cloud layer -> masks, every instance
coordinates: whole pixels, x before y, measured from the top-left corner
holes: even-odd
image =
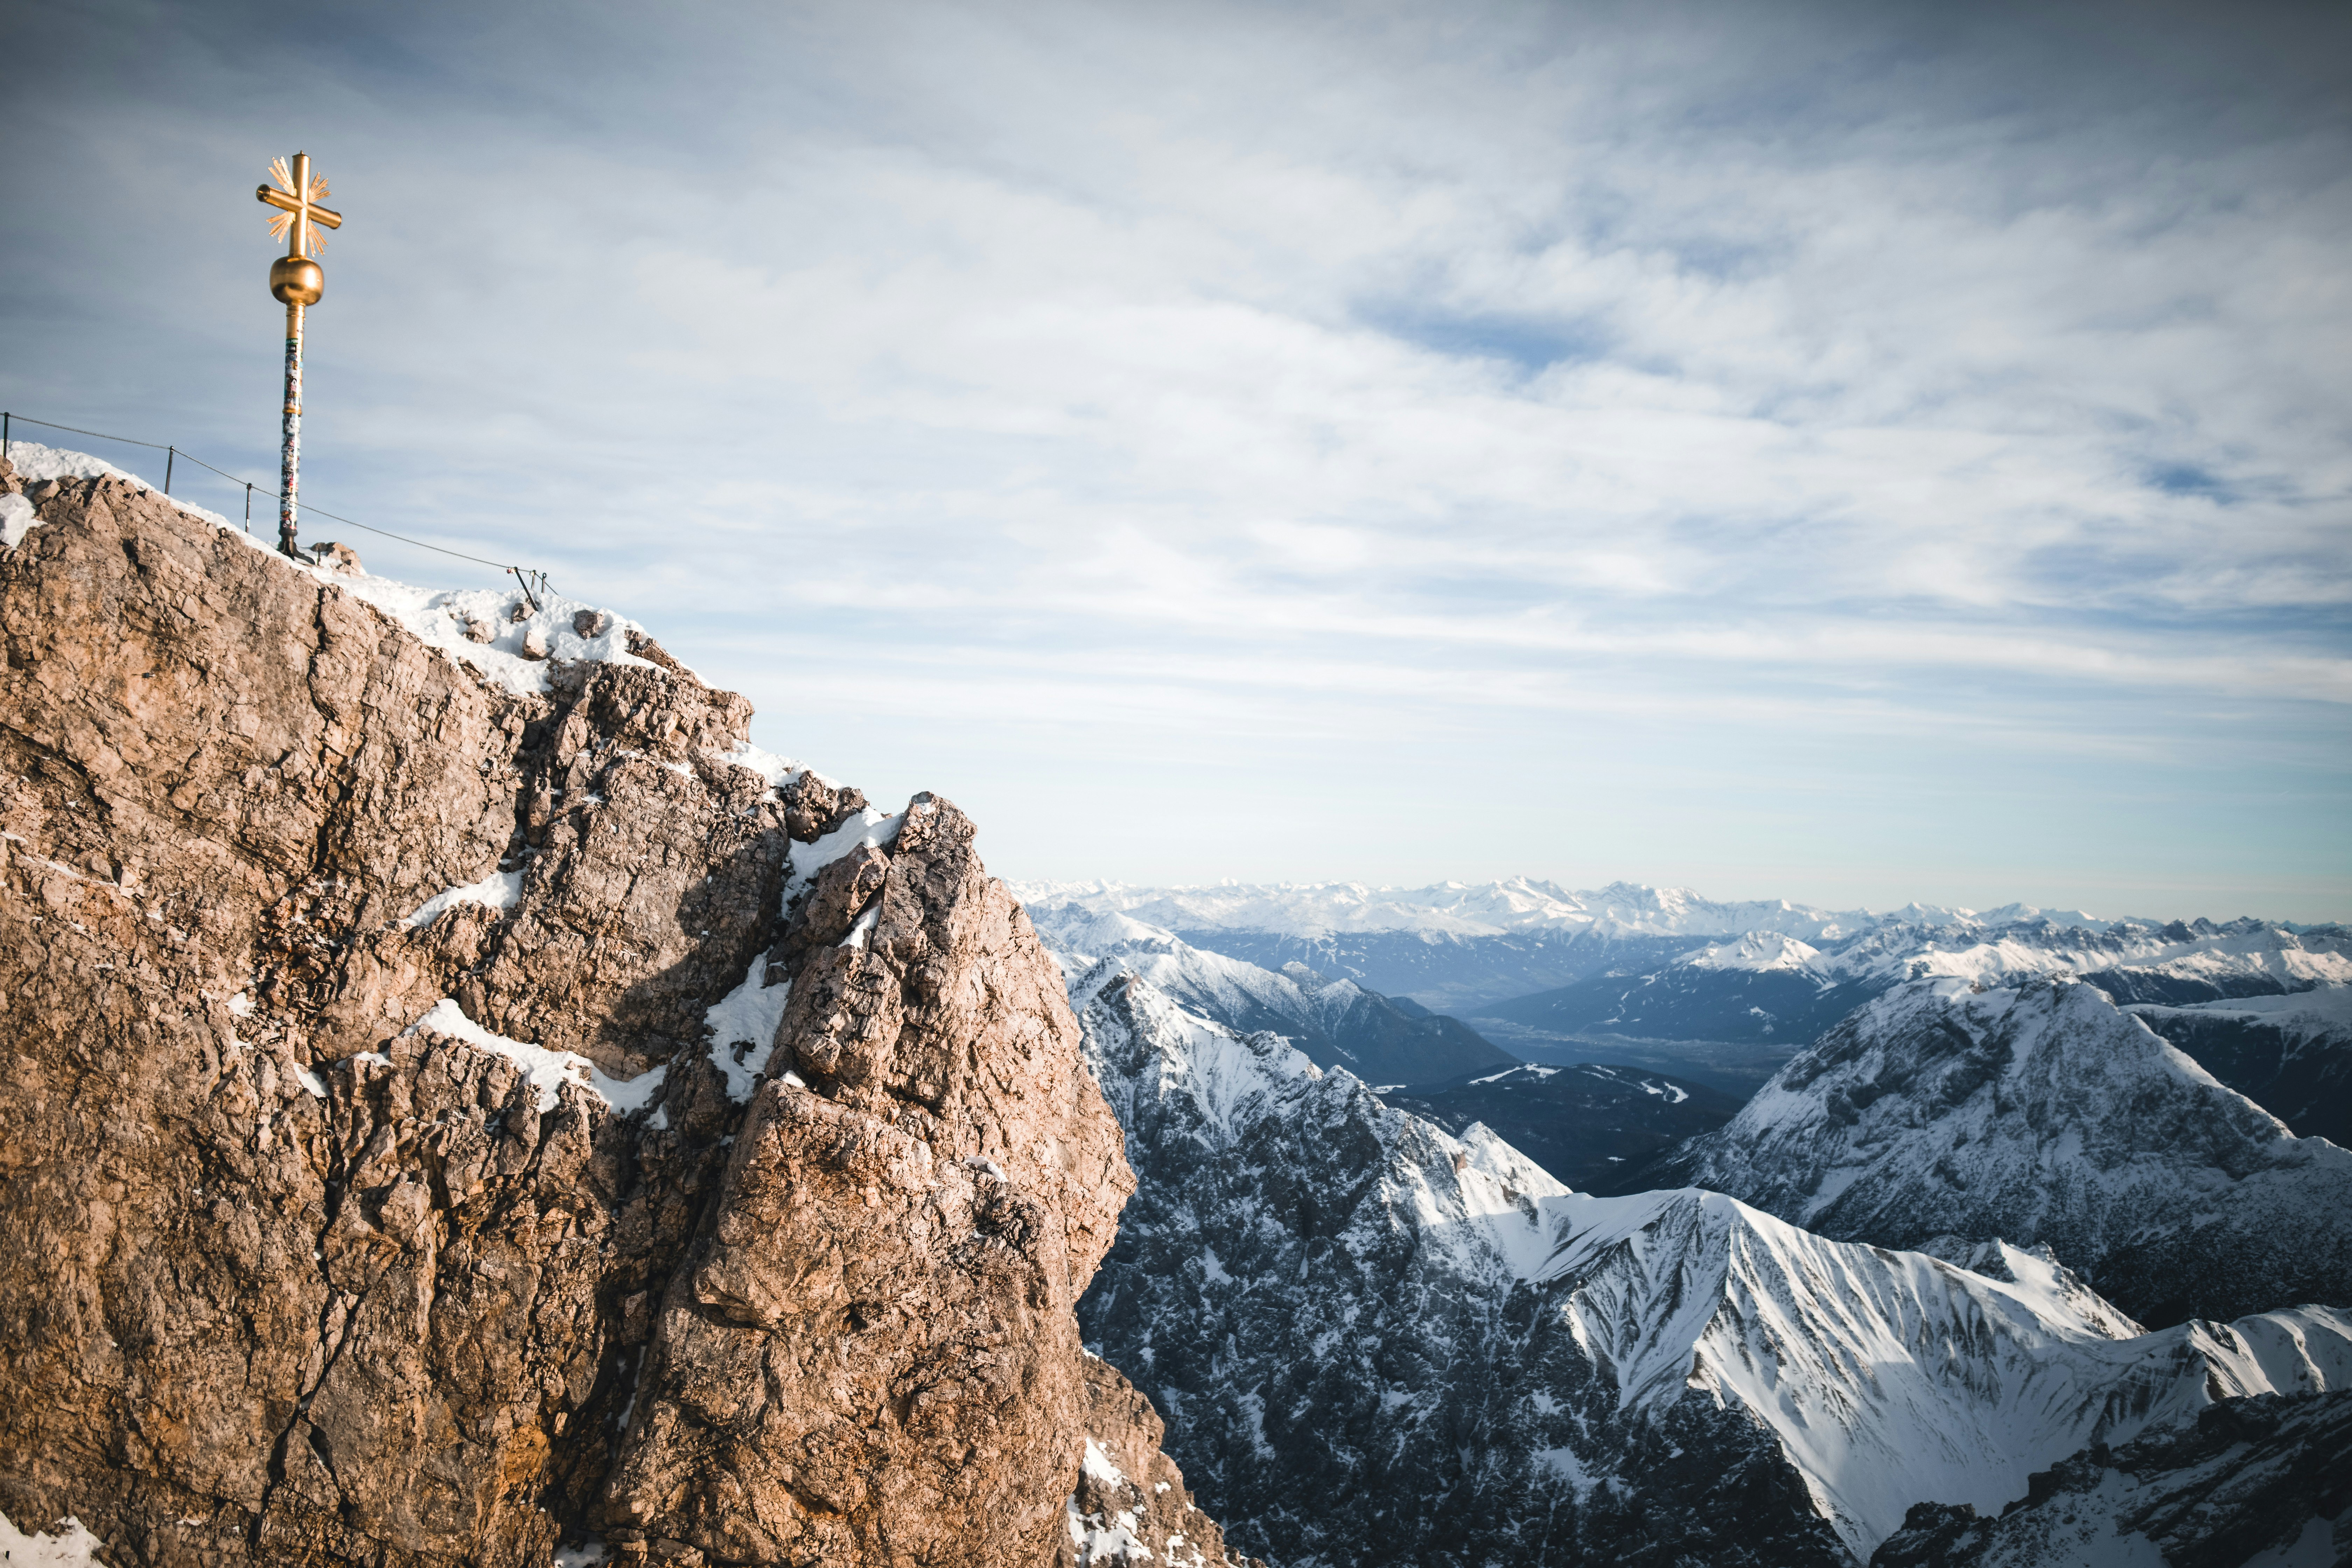
[[[2347,598],[2352,598],[2352,144],[2337,15],[2128,10],[1898,18],[1887,8],[1477,6],[871,8],[352,12],[270,53],[260,19],[131,7],[28,18],[6,40],[47,59],[10,161],[10,405],[226,453],[266,472],[275,356],[257,216],[237,200],[289,135],[314,153],[350,214],[316,324],[309,487],[321,505],[503,547],[669,628],[686,658],[760,701],[765,742],[886,790],[941,787],[976,811],[1006,872],[1148,879],[1621,875],[1737,894],[2352,916]],[[52,191],[113,192],[103,226]],[[443,573],[384,548],[383,570]]]

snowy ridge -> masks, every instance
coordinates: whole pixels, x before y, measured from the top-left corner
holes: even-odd
[[[1296,963],[1278,972],[1190,945],[1169,931],[1121,914],[1097,914],[1075,905],[1031,909],[1032,922],[1073,988],[1073,1006],[1082,1006],[1074,986],[1099,964],[1108,962],[1143,979],[1181,1005],[1243,1034],[1274,1030],[1326,1067],[1345,1067],[1360,1076],[1399,1083],[1441,1080],[1482,1067],[1508,1065],[1510,1057],[1454,1020],[1405,1013],[1387,998],[1346,979],[1331,979]]]
[[[1597,890],[1571,891],[1551,882],[1523,878],[1482,884],[1449,882],[1416,889],[1377,888],[1352,882],[1157,889],[1103,882],[1032,881],[1009,884],[1026,904],[1075,904],[1098,914],[1126,914],[1162,927],[1274,931],[1306,936],[1332,931],[1412,931],[1468,937],[1527,931],[1582,931],[1656,935],[1726,935],[1767,930],[1819,941],[1874,928],[1884,919],[1917,914],[1967,918],[1965,910],[1932,910],[1915,905],[1888,918],[1861,910],[1830,911],[1773,900],[1717,902],[1688,889],[1661,889],[1620,882]]]
[[[1384,1207],[1402,1207],[1468,1274],[1522,1277],[1539,1264],[1552,1242],[1532,1200],[1567,1194],[1568,1189],[1481,1125],[1457,1138],[1418,1118],[1387,1110],[1366,1085],[1344,1069],[1323,1070],[1279,1037],[1265,1033],[1244,1036],[1176,1005],[1155,988],[1108,960],[1073,987],[1073,1004],[1080,1012],[1096,1075],[1123,1121],[1142,1112],[1147,1096],[1154,1119],[1176,1118],[1205,1149],[1229,1152],[1265,1120],[1360,1121],[1378,1129],[1386,1157],[1376,1181]],[[1105,1006],[1104,994],[1117,990],[1119,1006]]]
[[[1073,908],[1032,908],[1028,910],[1035,929],[1069,979],[1085,974],[1102,960],[1111,957],[1160,989],[1183,997],[1198,1010],[1233,1018],[1261,1013],[1266,1021],[1307,1018],[1318,1010],[1295,977],[1186,944],[1169,931],[1121,914],[1098,915]]]
[[[2352,1147],[2352,987],[2331,984],[2293,994],[2241,997],[2185,1005],[2134,1004],[2126,1009],[2229,1084],[2281,1118],[2301,1137],[2325,1137],[2341,1146]]]
[[[1780,932],[1750,931],[1732,942],[1706,946],[1681,956],[1676,962],[1696,968],[1757,972],[1819,969],[1820,950]]]
[[[1808,964],[1827,981],[1875,981],[1945,977],[1993,984],[2029,976],[2102,974],[2122,969],[2189,984],[2288,990],[2352,981],[2352,946],[2341,936],[2298,933],[2278,924],[2248,920],[2224,925],[2114,921],[2095,929],[2037,921],[1995,925],[1969,921],[1939,926],[1889,925],[1819,956]]]
[[[1969,1503],[1992,1511],[2025,1492],[2028,1476],[2094,1442],[2123,1443],[2149,1425],[2191,1415],[2216,1397],[2342,1387],[2352,1378],[2352,1314],[2309,1308],[2226,1326],[2198,1322],[2129,1339],[2110,1338],[2115,1314],[2085,1319],[2074,1296],[2032,1279],[2000,1282],[1918,1253],[1892,1253],[1826,1240],[1715,1194],[1686,1191],[1562,1203],[1573,1227],[1545,1278],[1574,1286],[1558,1301],[1574,1333],[1614,1380],[1624,1405],[1663,1405],[1690,1389],[1749,1412],[1773,1430],[1843,1539],[1862,1557],[1919,1500]]]
[[[2352,1305],[2352,1153],[2321,1139],[2296,1139],[2274,1117],[2220,1082],[2093,986],[2053,982],[1990,991],[1952,979],[1906,984],[1862,1007],[1788,1065],[1726,1126],[1662,1161],[1645,1175],[1714,1188],[1832,1237],[1905,1247],[1947,1235],[2043,1244],[2137,1317],[2162,1322],[2194,1315],[2225,1318],[2307,1300]]]
[[[2129,1010],[2147,1018],[2174,1014],[2190,1017],[2221,1018],[2263,1023],[2277,1028],[2292,1048],[2340,1044],[2352,1037],[2352,985],[2331,981],[2308,990],[2188,1004],[2170,1008],[2157,1005],[2136,1005]]]
[[[2300,1396],[2256,1396],[2220,1403],[2115,1450],[2086,1450],[2035,1478],[2032,1502],[1990,1518],[1955,1508],[1927,1510],[1873,1558],[1878,1568],[1940,1568],[1961,1563],[1975,1568],[2157,1568],[2190,1563],[2247,1568],[2332,1568],[2352,1537],[2352,1394],[2337,1392]]]
[[[1482,1126],[1454,1139],[1265,1036],[1244,1037],[1185,1011],[1108,960],[1076,985],[1089,1063],[1127,1132],[1139,1185],[1113,1252],[1080,1311],[1087,1335],[1168,1413],[1172,1453],[1249,1549],[1302,1564],[1411,1560],[1412,1542],[1445,1541],[1478,1561],[1530,1562],[1528,1531],[1586,1553],[1667,1547],[1659,1529],[1690,1531],[1675,1552],[1716,1563],[1830,1563],[1863,1556],[1923,1500],[1999,1507],[2024,1493],[2027,1477],[2093,1442],[2116,1442],[2226,1396],[2344,1387],[2352,1375],[2352,1315],[2311,1307],[2147,1333],[2045,1256],[1999,1244],[1970,1250],[1985,1273],[1938,1258],[1828,1240],[1718,1194],[1685,1190],[1602,1199],[1567,1191]]]
[[[348,573],[286,556],[267,542],[221,515],[167,496],[146,480],[88,454],[11,440],[9,460],[26,484],[52,479],[113,478],[128,481],[265,555],[283,569],[303,573],[368,603],[429,645],[520,695],[548,691],[551,662],[583,659],[652,668],[650,662],[629,652],[629,635],[646,630],[640,624],[593,605],[552,594],[541,596],[535,608],[519,590],[431,590],[362,573]],[[487,644],[467,636],[468,621],[478,622],[493,633]],[[576,619],[584,613],[596,618],[599,629],[590,636],[577,630]],[[541,657],[530,657],[525,646],[535,638]]]

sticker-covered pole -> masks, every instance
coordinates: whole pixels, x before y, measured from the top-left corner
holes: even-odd
[[[305,307],[299,300],[287,303],[281,442],[279,543],[282,551],[289,556],[296,553],[302,380],[302,339]]]

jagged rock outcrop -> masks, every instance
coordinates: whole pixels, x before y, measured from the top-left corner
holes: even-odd
[[[1219,1526],[1195,1505],[1175,1464],[1161,1450],[1165,1428],[1150,1401],[1110,1364],[1089,1355],[1086,1366],[1087,1447],[1078,1488],[1067,1503],[1068,1539],[1056,1568],[1108,1568],[1115,1563],[1165,1562],[1171,1568],[1266,1568],[1261,1561],[1229,1551]]]
[[[1077,1061],[1077,1037],[1051,964],[1008,892],[981,872],[969,820],[946,803],[919,797],[898,830],[863,944],[813,949],[793,984],[770,1071],[736,1142],[723,1193],[691,1266],[671,1284],[607,1512],[617,1542],[651,1543],[669,1561],[678,1542],[723,1562],[1043,1562],[1065,1530],[1065,1499],[1036,1484],[1066,1462],[1085,1383],[1073,1306],[1113,1237],[1118,1209],[1132,1187],[1117,1132]]]
[[[884,821],[857,795],[749,749],[743,700],[703,686],[641,633],[566,603],[436,608],[433,643],[367,600],[371,582],[296,565],[117,478],[23,480],[1,465],[0,639],[1,982],[9,995],[0,1123],[0,1511],[26,1524],[78,1514],[122,1563],[530,1564],[607,1524],[617,1555],[706,1563],[1046,1563],[1064,1549],[1091,1403],[1070,1308],[1108,1244],[1130,1179],[1049,959],[971,849],[971,824],[940,799]],[[707,1040],[715,1004],[748,993],[785,1004],[736,1059]],[[533,631],[557,658],[524,659]]]
[[[2320,1138],[2298,1139],[2264,1110],[2226,1087],[2092,985],[2058,980],[1991,990],[1953,979],[1912,982],[1860,1008],[1794,1059],[1727,1125],[1678,1149],[1641,1173],[1651,1184],[1707,1186],[1836,1239],[1908,1248],[1944,1235],[2044,1246],[2139,1321],[2162,1325],[2199,1317],[2220,1320],[2303,1303],[2352,1306],[2352,1153]]]

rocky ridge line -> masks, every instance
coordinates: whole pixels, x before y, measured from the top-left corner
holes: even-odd
[[[1087,1437],[1132,1451],[1144,1420],[1097,1389],[1071,1317],[1131,1182],[1051,964],[949,802],[919,800],[892,838],[806,868],[811,847],[879,819],[856,794],[751,751],[743,699],[709,689],[635,637],[633,661],[553,663],[543,694],[490,682],[317,571],[285,563],[121,478],[21,479],[0,464],[10,543],[0,558],[0,819],[7,837],[0,977],[11,998],[0,1156],[0,1511],[26,1521],[78,1513],[121,1563],[545,1564],[557,1542],[604,1531],[619,1554],[675,1563],[1043,1563],[1070,1558]],[[783,1016],[741,1063],[706,1044],[710,1008],[757,977],[782,988]]]

